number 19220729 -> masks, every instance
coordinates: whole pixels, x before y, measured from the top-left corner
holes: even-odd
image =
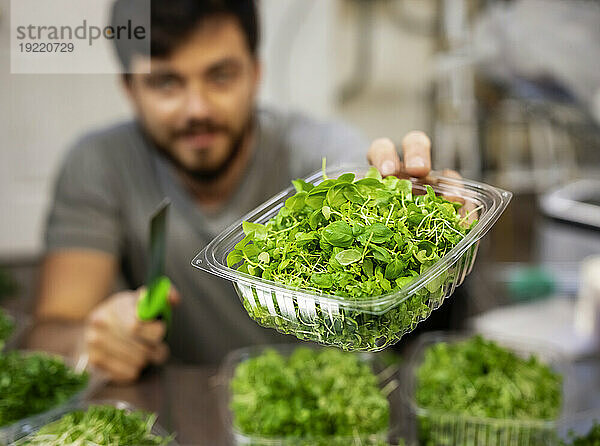
[[[73,52],[75,48],[74,43],[70,42],[67,43],[63,42],[52,43],[38,42],[30,42],[26,43],[19,43],[19,48],[21,52],[36,53],[69,53]]]

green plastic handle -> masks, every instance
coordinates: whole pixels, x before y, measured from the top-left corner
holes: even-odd
[[[171,286],[170,280],[165,276],[160,276],[153,281],[143,293],[137,304],[137,314],[139,319],[144,321],[156,319],[161,316],[169,323],[171,319],[171,311],[170,304],[168,300],[169,291]]]

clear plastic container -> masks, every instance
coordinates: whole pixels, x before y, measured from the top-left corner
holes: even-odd
[[[474,334],[433,332],[422,335],[417,342],[408,358],[402,382],[402,397],[410,413],[410,424],[413,430],[408,437],[413,441],[418,441],[420,445],[451,446],[458,445],[467,446],[558,446],[559,428],[567,417],[575,412],[576,402],[571,391],[572,385],[569,381],[570,365],[564,356],[558,351],[548,346],[516,339],[492,336],[485,338],[493,340],[524,358],[534,354],[563,377],[563,402],[560,417],[554,420],[521,420],[488,418],[441,412],[419,407],[415,399],[417,383],[416,374],[423,361],[425,352],[430,347],[439,342],[452,343],[467,339]]]
[[[282,284],[245,274],[227,266],[226,256],[243,237],[242,220],[263,224],[276,215],[287,199],[296,192],[291,186],[249,213],[226,229],[207,245],[192,261],[193,266],[231,281],[250,317],[262,325],[299,338],[354,351],[377,351],[395,343],[405,334],[413,330],[419,322],[424,320],[450,296],[472,269],[480,239],[487,233],[503,212],[512,197],[510,192],[470,180],[459,180],[432,173],[428,179],[436,193],[461,198],[470,209],[478,208],[478,224],[446,255],[404,288],[379,296],[357,300],[290,287]],[[365,177],[367,167],[344,167],[327,171],[328,178],[336,178],[344,172],[354,172],[357,179]],[[425,186],[420,180],[412,178],[414,193],[425,193]],[[316,184],[322,182],[322,173],[318,172],[304,179],[309,183]]]
[[[0,427],[0,445],[10,443],[13,439],[18,438],[17,433],[40,425],[41,422],[54,414],[54,413],[79,402],[89,398],[103,386],[107,381],[105,375],[94,368],[86,367],[89,377],[85,386],[61,404],[41,413],[35,414],[7,425]],[[73,359],[59,355],[40,352],[48,355],[60,358],[63,362],[76,371],[80,372],[78,365]],[[26,354],[31,354],[36,353],[31,351],[22,351]]]
[[[234,444],[239,445],[266,446],[310,446],[316,444],[331,444],[349,446],[354,445],[369,446],[381,446],[389,444],[398,444],[403,427],[400,422],[400,390],[393,382],[396,376],[394,367],[386,368],[373,354],[365,353],[358,353],[361,360],[367,362],[372,368],[374,373],[381,377],[380,389],[389,385],[393,390],[388,394],[388,400],[390,404],[390,429],[386,432],[382,432],[378,434],[348,438],[344,437],[296,438],[286,438],[262,437],[244,434],[235,428],[232,414],[229,408],[231,397],[230,384],[238,365],[247,360],[258,356],[267,349],[275,350],[284,356],[288,356],[300,345],[296,344],[275,344],[242,348],[229,353],[221,366],[218,379],[219,385],[219,402],[221,415],[229,436],[228,440]],[[316,349],[320,347],[309,345],[304,347]]]
[[[118,400],[93,400],[91,401],[84,401],[76,402],[62,406],[37,418],[34,422],[20,423],[9,438],[5,438],[6,444],[10,444],[19,440],[24,442],[28,436],[32,436],[40,429],[44,426],[59,419],[63,416],[71,412],[78,410],[86,410],[93,405],[110,405],[119,409],[123,409],[130,413],[138,409],[127,402]],[[151,432],[155,435],[166,437],[170,435],[166,430],[157,423],[152,426]],[[178,446],[174,440],[169,443],[170,446]]]

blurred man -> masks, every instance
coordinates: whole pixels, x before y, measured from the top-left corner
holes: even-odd
[[[147,364],[164,362],[170,352],[182,361],[217,362],[231,349],[250,344],[293,340],[259,326],[247,316],[230,283],[195,270],[189,262],[219,231],[288,185],[291,180],[319,169],[323,155],[329,163],[366,161],[368,143],[356,131],[340,123],[324,123],[296,114],[256,106],[261,69],[257,55],[258,31],[255,3],[249,0],[152,0],[151,55],[144,55],[124,46],[116,46],[123,66],[142,68],[152,66],[148,74],[124,75],[123,87],[135,111],[136,120],[93,132],[77,142],[69,152],[60,170],[46,230],[47,251],[42,270],[36,313],[39,324],[29,343],[38,346],[48,344],[53,321],[58,321],[62,336],[69,326],[74,339],[80,339],[91,363],[107,372],[115,381],[133,381]],[[166,273],[174,285],[170,298],[175,305],[167,345],[164,341],[165,325],[162,321],[142,322],[136,318],[136,304],[145,278],[149,217],[166,196],[171,200],[167,241]],[[416,176],[426,175],[430,169],[429,140],[421,132],[413,132],[404,139],[404,167],[391,141],[383,139],[374,142],[368,152],[369,161],[387,175],[403,171]],[[126,9],[127,0],[116,1],[112,16],[116,22]],[[116,277],[124,278],[128,290],[114,293]],[[62,350],[73,347],[62,342]]]

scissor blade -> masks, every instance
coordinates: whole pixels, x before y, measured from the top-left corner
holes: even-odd
[[[146,281],[146,285],[149,289],[152,284],[163,274],[166,254],[166,223],[169,205],[171,200],[165,199],[161,203],[153,215],[150,221],[149,260]]]

